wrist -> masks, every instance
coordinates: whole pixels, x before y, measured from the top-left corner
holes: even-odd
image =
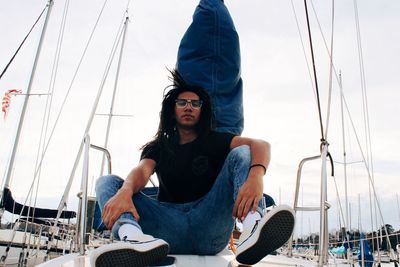
[[[131,188],[123,186],[118,190],[118,193],[128,195],[131,197],[133,196],[134,192]]]
[[[266,166],[262,164],[253,164],[249,167],[249,171],[253,171],[251,170],[256,169],[263,172],[263,175],[265,175],[267,170]]]

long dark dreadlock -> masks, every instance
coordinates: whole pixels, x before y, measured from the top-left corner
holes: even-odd
[[[210,132],[214,127],[214,119],[211,98],[205,90],[199,86],[191,85],[187,84],[177,70],[172,70],[170,79],[173,83],[165,88],[160,115],[160,120],[158,130],[153,140],[149,142],[142,147],[144,153],[155,146],[158,145],[160,149],[160,163],[161,165],[166,158],[168,162],[173,159],[175,155],[174,155],[172,147],[175,143],[173,142],[179,137],[176,129],[175,108],[175,100],[177,99],[178,95],[184,92],[192,92],[198,95],[203,102],[201,109],[200,119],[195,129],[200,139],[201,138]],[[165,93],[168,88],[170,90]]]

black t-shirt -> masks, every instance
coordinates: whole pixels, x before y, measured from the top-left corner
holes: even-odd
[[[156,171],[159,181],[159,191],[158,198],[160,201],[177,203],[185,203],[197,200],[209,192],[222,168],[225,160],[230,150],[230,143],[235,135],[228,133],[221,133],[212,131],[207,136],[200,137],[189,143],[181,145],[176,142],[172,145],[173,149],[173,157],[167,159],[163,159],[164,163],[160,164],[161,151],[157,143],[144,149],[140,158],[148,158],[154,160],[156,163],[155,173]]]

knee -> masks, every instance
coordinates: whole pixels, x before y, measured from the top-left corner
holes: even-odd
[[[123,183],[123,179],[118,176],[114,175],[107,175],[99,177],[96,181],[95,188],[96,193],[100,191],[101,191],[102,188],[110,188],[110,185],[117,183]]]
[[[251,158],[250,147],[247,145],[242,145],[231,150],[228,156],[228,157],[233,159],[247,162],[251,162]]]

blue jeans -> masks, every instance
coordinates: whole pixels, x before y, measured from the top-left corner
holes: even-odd
[[[176,67],[179,72],[188,84],[200,86],[208,92],[212,99],[217,131],[230,132],[238,135],[242,134],[244,121],[243,116],[243,94],[241,74],[241,64],[239,38],[230,14],[222,0],[201,0],[194,13],[192,22],[183,37],[180,44],[178,52]]]
[[[188,254],[213,255],[224,249],[228,243],[234,226],[234,221],[232,214],[234,203],[239,190],[246,180],[251,162],[250,150],[248,146],[240,146],[230,152],[210,192],[197,201],[181,204],[161,202],[147,196],[140,192],[134,195],[132,199],[140,216],[138,223],[131,213],[123,213],[112,227],[112,233],[117,238],[120,224],[129,223],[141,228],[143,232],[165,240],[170,244],[170,254]],[[98,178],[96,185],[96,193],[98,203],[102,211],[105,204],[119,189],[123,185],[123,180],[117,176],[109,175]],[[261,214],[262,208],[260,201],[259,210]]]

